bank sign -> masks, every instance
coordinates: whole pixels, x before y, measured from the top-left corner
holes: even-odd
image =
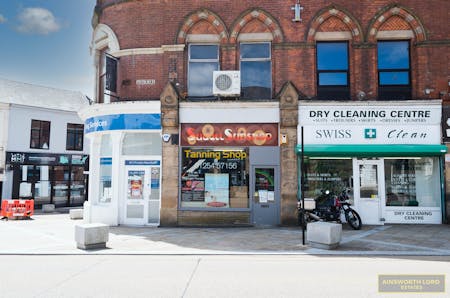
[[[301,135],[300,130],[303,125],[305,144],[441,144],[441,104],[419,105],[408,105],[370,106],[366,104],[362,105],[345,105],[341,104],[331,105],[318,105],[300,104],[299,113],[299,140]]]

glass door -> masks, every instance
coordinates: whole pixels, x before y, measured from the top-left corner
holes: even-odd
[[[123,223],[131,225],[159,225],[160,217],[160,161],[127,161],[125,163],[125,179],[124,190],[125,194],[124,207]]]
[[[384,211],[383,209],[385,197],[384,186],[384,175],[383,160],[355,160],[354,165],[354,171],[356,179],[354,187],[355,208],[360,215],[363,224],[374,225],[382,225],[384,222]]]

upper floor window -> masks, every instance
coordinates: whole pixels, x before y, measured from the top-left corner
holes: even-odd
[[[188,87],[188,93],[189,97],[204,97],[213,96],[213,71],[219,70],[219,46],[211,44],[189,44]]]
[[[336,100],[343,99],[350,99],[349,80],[348,46],[348,42],[317,42],[317,95],[318,99]]]
[[[41,149],[49,149],[50,127],[50,121],[32,120],[31,125],[31,127],[30,148]]]
[[[82,151],[83,149],[83,141],[84,125],[82,124],[74,124],[68,123],[67,126],[66,150],[73,150]]]
[[[409,48],[409,41],[378,41],[377,45],[378,63],[378,83],[379,99],[383,100],[400,99],[411,99],[410,61]]]
[[[244,99],[272,99],[272,80],[271,57],[271,45],[268,41],[263,43],[240,43],[240,60],[241,82],[241,97]]]
[[[109,49],[105,49],[100,52],[100,57],[98,69],[99,69],[99,76],[98,83],[99,81],[99,86],[98,103],[107,103],[111,102],[111,99],[117,91],[117,59],[109,54],[108,55]]]

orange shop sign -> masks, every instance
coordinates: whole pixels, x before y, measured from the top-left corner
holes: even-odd
[[[278,146],[278,123],[252,124],[247,123],[243,124],[214,123],[214,124],[189,124],[181,124],[181,145],[184,146]]]

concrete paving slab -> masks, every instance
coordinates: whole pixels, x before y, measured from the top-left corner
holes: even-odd
[[[70,220],[69,214],[56,212],[51,214],[36,214],[29,220],[18,220],[0,221],[0,254],[119,254],[191,255],[231,254],[300,254],[349,255],[450,255],[450,225],[400,225],[366,226],[357,231],[343,225],[342,241],[336,250],[331,251],[312,248],[307,245],[302,245],[302,232],[300,227],[286,227],[264,228],[250,227],[242,228],[202,228],[180,227],[169,228],[145,227],[131,227],[127,226],[111,227],[106,249],[87,251],[77,249],[74,239],[74,231],[77,221]]]

